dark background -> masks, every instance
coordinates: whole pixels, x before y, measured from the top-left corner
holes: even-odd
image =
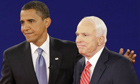
[[[82,18],[86,16],[93,16],[91,15],[97,16],[104,20],[108,28],[108,33],[107,38],[108,40],[106,46],[111,50],[118,52],[121,47],[126,51],[128,47],[130,50],[134,50],[137,55],[136,59],[136,63],[134,65],[137,75],[140,82],[140,44],[139,46],[140,40],[140,32],[139,34],[140,28],[140,20],[139,22],[140,16],[140,0],[40,0],[47,4],[50,10],[51,17],[52,21],[52,23],[48,30],[50,36],[55,37],[61,39],[75,41],[75,33],[77,25]],[[0,72],[2,68],[3,51],[8,48],[25,40],[25,39],[20,30],[20,11],[22,6],[26,3],[30,1],[31,0],[2,0],[0,3],[0,42],[1,40],[0,47]]]

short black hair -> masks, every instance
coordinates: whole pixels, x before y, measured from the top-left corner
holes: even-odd
[[[36,12],[43,20],[48,17],[50,17],[49,9],[48,8],[46,4],[40,1],[31,1],[27,3],[20,9],[23,10],[27,10],[32,9],[36,10]]]

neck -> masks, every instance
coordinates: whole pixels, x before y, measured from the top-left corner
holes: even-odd
[[[42,36],[42,39],[41,39],[37,41],[32,43],[39,47],[47,40],[47,36],[48,36],[46,32],[43,38]]]

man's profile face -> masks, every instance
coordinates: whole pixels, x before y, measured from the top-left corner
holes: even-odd
[[[95,51],[97,47],[97,43],[99,43],[97,41],[98,37],[97,39],[96,34],[95,25],[94,24],[88,21],[81,21],[78,25],[76,33],[77,37],[76,38],[76,43],[80,54],[84,55],[85,56],[93,56],[94,52]]]
[[[21,10],[20,17],[21,26],[21,30],[23,34],[28,42],[38,43],[43,40],[44,40],[44,37],[46,40],[46,35],[45,35],[47,31],[46,28],[44,20],[42,20],[42,18],[38,15],[37,15],[35,10],[34,9],[30,9],[28,10]]]

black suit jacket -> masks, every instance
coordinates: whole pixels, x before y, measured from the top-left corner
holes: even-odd
[[[121,55],[114,52],[110,51],[105,47],[101,55],[98,60],[93,73],[90,81],[90,84],[140,84],[138,83],[138,79],[137,77],[134,69],[132,64],[128,59],[123,56],[121,56]],[[80,84],[80,77],[83,70],[85,66],[85,57],[84,57],[78,61],[75,67],[74,76],[74,80],[73,84]]]
[[[34,69],[32,60],[31,53],[30,43],[29,43],[25,41],[21,43],[8,49],[4,52],[3,61],[3,68],[2,68],[0,84],[38,84],[38,83]],[[50,37],[50,71],[49,84],[71,84],[73,81],[73,76],[74,66],[76,62],[80,57],[77,56],[78,53],[77,48],[74,42],[66,41],[57,39]],[[59,60],[55,60],[55,58],[59,58]]]

